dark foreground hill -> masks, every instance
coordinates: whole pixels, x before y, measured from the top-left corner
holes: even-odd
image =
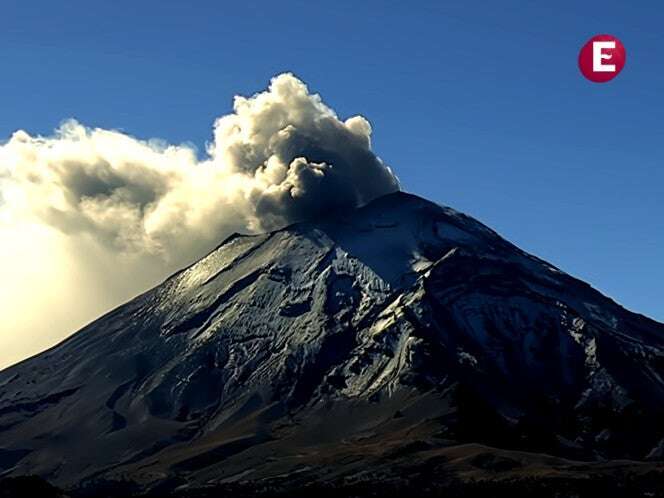
[[[0,498],[21,498],[32,496],[43,498],[213,498],[227,497],[240,498],[399,498],[409,497],[430,498],[465,498],[488,497],[531,498],[535,496],[542,498],[595,498],[599,496],[606,498],[664,497],[664,472],[654,464],[614,463],[594,464],[569,464],[551,467],[550,462],[543,462],[541,457],[533,456],[528,471],[519,472],[508,452],[471,446],[466,450],[458,448],[451,453],[474,455],[466,462],[442,459],[429,465],[414,465],[407,469],[410,473],[377,480],[367,479],[354,482],[345,481],[303,484],[299,486],[285,485],[276,482],[264,483],[249,482],[221,484],[175,490],[157,489],[145,493],[129,481],[117,481],[99,482],[96,486],[76,489],[68,495],[35,476],[0,479]],[[537,469],[538,459],[542,465]]]
[[[49,351],[0,372],[0,476],[38,475],[72,493],[127,487],[126,493],[147,492],[196,496],[200,489],[234,489],[233,494],[300,489],[358,489],[361,496],[405,488],[426,491],[489,478],[492,486],[558,486],[637,482],[645,494],[661,476],[664,440],[664,325],[627,311],[586,284],[520,250],[474,219],[411,195],[396,192],[359,209],[262,235],[230,237],[213,252],[152,290],[109,313]]]

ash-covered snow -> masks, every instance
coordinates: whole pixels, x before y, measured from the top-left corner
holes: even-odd
[[[375,419],[378,413],[387,420],[414,399],[426,399],[421,417],[410,420],[421,431],[442,431],[465,442],[471,433],[481,437],[483,416],[504,421],[504,434],[527,446],[530,441],[551,441],[550,452],[577,451],[589,458],[598,456],[645,457],[664,436],[664,427],[648,415],[638,427],[629,423],[640,413],[664,412],[664,326],[626,311],[588,286],[535,257],[526,254],[474,219],[406,193],[385,195],[363,208],[257,236],[234,235],[205,257],[152,290],[97,320],[52,350],[0,373],[0,448],[21,457],[0,464],[0,473],[46,475],[56,483],[69,484],[85,479],[131,476],[151,483],[175,471],[198,483],[241,475],[266,476],[270,457],[281,451],[294,454],[329,437],[332,445],[370,430],[377,439],[390,432]],[[343,424],[327,414],[349,403],[362,414]]]

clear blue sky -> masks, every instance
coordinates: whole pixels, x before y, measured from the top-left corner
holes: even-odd
[[[73,117],[90,126],[119,128],[141,138],[160,137],[173,142],[192,142],[201,148],[210,139],[213,119],[230,111],[233,93],[250,94],[264,88],[272,75],[287,70],[294,72],[344,117],[360,112],[374,124],[374,149],[397,173],[405,189],[474,215],[518,245],[590,283],[628,307],[664,322],[664,4],[660,2],[359,2],[269,2],[97,1],[37,2],[5,0],[0,17],[0,137],[4,140],[18,127],[33,133],[50,133],[63,118]],[[603,85],[588,83],[580,75],[575,62],[581,45],[597,32],[617,35],[627,48],[627,67],[613,82]]]

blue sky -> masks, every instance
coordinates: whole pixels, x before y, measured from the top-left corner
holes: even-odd
[[[121,129],[140,138],[158,137],[173,142],[192,142],[202,149],[211,136],[213,119],[231,110],[232,94],[251,94],[265,88],[271,75],[292,70],[343,117],[361,113],[372,122],[374,150],[396,171],[405,189],[471,214],[523,248],[587,281],[628,307],[664,322],[664,200],[664,68],[664,5],[659,2],[552,2],[251,2],[175,2],[170,0],[133,2],[22,2],[4,1],[0,23],[0,137],[4,141],[16,128],[47,135],[65,118],[74,117],[89,126]],[[626,69],[613,81],[604,85],[588,83],[579,73],[575,62],[581,45],[597,32],[618,35],[627,49]]]

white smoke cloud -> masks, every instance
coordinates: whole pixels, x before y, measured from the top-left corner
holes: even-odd
[[[88,128],[70,119],[48,137],[32,136],[24,131],[16,131],[0,149],[0,272],[4,280],[0,293],[0,368],[60,339],[104,311],[128,299],[204,253],[230,233],[271,230],[331,209],[356,206],[399,188],[395,175],[371,150],[371,125],[360,115],[343,121],[299,80],[289,73],[273,78],[268,90],[248,98],[235,97],[234,112],[215,121],[214,138],[201,161],[192,146],[170,145],[158,140],[142,141],[118,131]]]

